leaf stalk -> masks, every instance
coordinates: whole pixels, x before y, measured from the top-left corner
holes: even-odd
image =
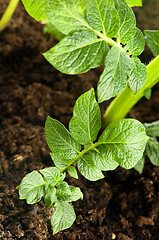
[[[78,152],[79,153],[75,158],[70,161],[66,168],[60,170],[60,172],[63,172],[64,171],[70,166],[77,160],[85,154],[91,150],[94,150],[96,146],[97,147],[99,144],[99,142],[98,142],[94,144],[90,144],[92,145],[90,146],[86,149],[82,150],[84,151]]]
[[[10,1],[7,8],[0,21],[0,32],[2,32],[10,20],[18,4],[19,0],[10,0]]]

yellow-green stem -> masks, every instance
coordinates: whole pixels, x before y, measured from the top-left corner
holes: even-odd
[[[78,154],[74,159],[70,161],[66,168],[65,168],[59,171],[63,172],[64,171],[75,162],[77,161],[75,160],[77,160],[85,154],[91,150],[95,149],[99,144],[100,146],[100,143],[99,142],[95,143],[94,144],[92,143],[88,148],[83,150],[84,151],[78,152]]]
[[[159,82],[159,56],[158,56],[150,62],[147,66],[147,77],[146,81],[144,85],[136,95],[133,92],[128,86],[113,100],[107,109],[104,115],[105,123],[106,126],[112,122],[119,120],[125,117],[127,114],[132,108],[144,95],[145,90],[151,88],[158,82]]]
[[[0,32],[2,32],[8,23],[14,12],[18,4],[19,0],[10,0],[10,2],[7,8],[0,21]]]

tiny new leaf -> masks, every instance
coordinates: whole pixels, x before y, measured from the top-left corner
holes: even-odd
[[[146,30],[144,31],[146,42],[148,46],[154,55],[155,56],[159,55],[159,30]]]
[[[69,166],[67,169],[68,172],[70,176],[72,176],[74,178],[78,179],[78,176],[76,168],[72,166]]]
[[[159,166],[159,143],[157,139],[158,136],[159,138],[159,121],[157,121],[150,123],[146,123],[144,124],[146,128],[146,132],[149,137],[150,135],[150,138],[146,146],[146,152],[152,164],[156,166]]]
[[[76,201],[80,199],[83,199],[83,195],[79,187],[76,187],[70,186],[65,182],[61,182],[58,186],[56,193],[57,199],[60,201],[64,201],[71,202]]]
[[[68,202],[64,201],[57,201],[54,206],[55,211],[52,216],[51,219],[51,224],[53,228],[53,234],[59,233],[58,232],[68,228],[71,227],[76,218],[76,215],[73,208]]]
[[[153,137],[151,137],[148,142],[146,146],[146,152],[152,164],[156,166],[159,166],[159,141],[158,143],[157,138]]]
[[[144,167],[145,157],[143,156],[137,163],[134,167],[134,169],[140,173],[141,174],[142,174]]]
[[[40,170],[40,173],[43,175],[47,182],[53,186],[56,186],[59,182],[63,180],[65,176],[64,174],[61,174],[60,170],[58,168],[54,167],[50,167]]]
[[[62,201],[66,201],[65,198],[65,196],[71,196],[71,191],[69,186],[68,183],[63,181],[64,182],[60,182],[57,187],[56,195],[58,199],[58,200]],[[64,200],[63,198],[64,196]]]
[[[92,144],[95,139],[96,141],[97,135],[101,127],[101,116],[99,106],[96,100],[95,95],[93,88],[92,89],[86,92],[79,97],[76,102],[74,108],[73,113],[73,117],[70,122],[69,125],[69,129],[72,135],[76,141],[82,145],[87,145]]]
[[[150,100],[152,93],[152,89],[150,88],[148,88],[144,90],[144,95],[146,99]]]
[[[159,137],[159,121],[157,121],[150,123],[146,123],[144,124],[146,128],[146,132],[148,136],[153,137]]]
[[[75,201],[76,201],[80,199],[82,200],[83,198],[83,194],[80,189],[79,187],[70,186],[71,194],[71,196],[69,200],[66,201],[72,201],[70,202]]]
[[[51,208],[53,204],[53,203],[57,201],[56,194],[56,188],[50,184],[46,185],[45,188],[44,201],[47,206]]]

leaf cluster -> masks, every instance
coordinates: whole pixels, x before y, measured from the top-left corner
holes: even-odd
[[[51,218],[51,223],[53,227],[53,235],[60,231],[64,229],[69,228],[73,223],[76,217],[73,207],[68,203],[75,201],[79,199],[83,199],[83,195],[80,188],[71,186],[66,183],[68,182],[63,181],[65,177],[65,173],[61,173],[59,169],[55,167],[51,167],[40,170],[40,173],[36,171],[33,171],[25,176],[20,184],[17,188],[19,191],[20,199],[26,199],[28,204],[34,204],[40,201],[43,196],[46,205],[51,208],[54,203],[55,211]]]
[[[54,204],[55,213],[53,215],[51,219],[54,234],[71,226],[75,219],[75,214],[73,209],[69,202],[75,201],[81,198],[82,200],[82,194],[79,188],[70,186],[64,181],[65,175],[64,171],[67,170],[68,174],[74,178],[78,178],[77,169],[87,180],[95,181],[104,178],[102,171],[115,170],[119,165],[127,169],[133,168],[140,159],[142,157],[148,138],[145,131],[145,127],[138,121],[133,119],[123,119],[109,125],[103,132],[97,140],[98,133],[101,127],[101,116],[99,106],[96,100],[94,90],[91,89],[79,97],[74,105],[73,116],[69,124],[69,131],[58,121],[49,117],[47,119],[45,125],[45,134],[47,143],[51,151],[51,157],[56,167],[46,168],[39,172],[35,171],[26,175],[18,188],[21,199],[26,199],[27,203],[32,204],[38,202],[43,197],[47,206],[50,207]]]
[[[145,128],[139,121],[132,119],[122,119],[107,126],[97,141],[97,136],[101,126],[101,116],[99,106],[96,100],[94,90],[92,89],[80,96],[76,102],[73,111],[73,116],[69,124],[69,131],[58,121],[49,117],[47,118],[45,126],[45,134],[47,143],[52,152],[51,155],[54,165],[63,171],[69,167],[75,162],[77,163],[77,168],[82,175],[89,180],[95,181],[104,177],[101,171],[114,170],[119,165],[126,169],[129,169],[135,166],[143,154],[144,149],[148,139],[146,135]]]
[[[86,72],[92,68],[95,68],[103,64],[106,66],[99,80],[97,91],[98,93],[98,102],[102,102],[116,96],[128,85],[132,89],[135,94],[141,89],[145,82],[147,73],[146,72],[146,66],[142,64],[137,56],[141,54],[144,50],[145,42],[143,34],[136,26],[136,21],[135,16],[131,8],[133,6],[142,6],[142,0],[68,0],[23,0],[26,10],[37,20],[49,22],[49,26],[53,26],[47,31],[54,32],[58,39],[62,39],[59,43],[44,54],[45,57],[55,68],[64,73],[71,74],[77,74]]]

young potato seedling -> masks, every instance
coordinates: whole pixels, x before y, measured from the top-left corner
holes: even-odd
[[[101,171],[108,171],[116,169],[119,166],[126,169],[134,168],[141,173],[144,165],[144,152],[146,147],[146,152],[151,161],[154,165],[159,166],[159,145],[157,138],[159,135],[159,122],[141,124],[138,120],[132,119],[123,119],[129,111],[143,96],[150,98],[151,93],[151,89],[159,80],[159,42],[158,31],[145,31],[145,34],[147,43],[156,57],[147,67],[142,63],[138,57],[144,50],[145,44],[145,39],[143,33],[136,26],[136,21],[135,16],[131,7],[143,5],[141,0],[25,0],[22,1],[28,13],[38,21],[44,21],[56,27],[56,30],[61,33],[59,43],[44,54],[45,58],[57,69],[62,72],[68,74],[77,74],[86,72],[91,69],[104,64],[104,70],[99,79],[97,90],[97,101],[93,88],[81,95],[76,102],[73,111],[73,116],[69,123],[69,131],[58,121],[48,116],[45,125],[45,134],[47,143],[51,151],[51,157],[55,166],[32,172],[26,175],[18,187],[21,200],[25,198],[28,204],[33,204],[39,202],[43,196],[45,202],[48,207],[54,207],[55,211],[51,218],[51,223],[53,230],[53,234],[70,227],[73,223],[76,217],[73,207],[69,203],[84,198],[80,188],[68,185],[65,180],[66,170],[71,177],[78,178],[78,172],[90,181],[96,181],[105,177]],[[111,103],[104,116],[105,120],[105,128],[101,135],[97,138],[101,125],[101,115],[99,105],[100,103],[113,97],[117,97]]]

